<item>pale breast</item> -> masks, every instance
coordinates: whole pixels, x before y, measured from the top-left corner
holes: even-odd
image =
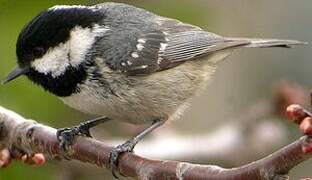
[[[208,57],[193,61],[190,61],[171,69],[155,73],[145,76],[127,76],[111,70],[102,64],[98,64],[102,72],[101,72],[106,83],[101,85],[96,80],[88,79],[83,85],[79,85],[80,92],[61,99],[70,106],[78,110],[86,113],[110,117],[115,120],[128,122],[137,124],[144,123],[149,123],[157,119],[161,118],[173,120],[178,118],[186,108],[192,97],[204,91],[207,83],[212,77],[216,69],[216,62],[226,56],[218,55],[220,56]]]

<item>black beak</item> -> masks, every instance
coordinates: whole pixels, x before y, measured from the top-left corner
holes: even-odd
[[[14,70],[10,72],[6,78],[2,83],[3,85],[11,81],[24,74],[28,72],[29,72],[29,67],[24,67],[22,68],[18,66],[18,68],[17,66]]]

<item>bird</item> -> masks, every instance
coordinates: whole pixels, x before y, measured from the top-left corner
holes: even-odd
[[[4,84],[24,74],[28,79],[59,98],[67,105],[81,112],[98,116],[96,119],[85,121],[78,125],[68,128],[59,129],[57,133],[61,148],[65,153],[69,146],[73,144],[75,136],[91,136],[89,129],[100,124],[111,120],[136,124],[148,124],[147,128],[134,137],[113,149],[110,155],[110,162],[115,178],[118,167],[118,161],[120,154],[132,151],[136,144],[148,134],[168,121],[179,119],[190,105],[191,99],[203,93],[209,81],[211,81],[220,63],[230,55],[235,49],[252,48],[291,47],[295,45],[301,45],[306,43],[294,40],[224,37],[207,31],[199,27],[173,19],[157,15],[138,7],[121,3],[108,2],[89,6],[79,5],[57,5],[42,11],[36,16],[21,30],[16,43],[17,66],[4,80]]]

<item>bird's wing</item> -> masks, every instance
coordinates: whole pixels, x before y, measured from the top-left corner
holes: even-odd
[[[177,66],[189,60],[193,60],[200,56],[205,56],[224,49],[239,47],[288,47],[300,43],[299,41],[281,40],[274,40],[239,38],[225,38],[203,30],[201,28],[172,19],[158,16],[139,8],[123,4],[109,3],[99,5],[103,10],[107,16],[103,23],[109,26],[110,30],[106,32],[104,36],[97,43],[98,48],[97,52],[101,52],[100,56],[104,59],[106,63],[111,69],[120,71],[132,75],[141,75],[148,74]]]
[[[118,70],[131,75],[143,75],[170,68],[178,65],[188,60],[191,60],[197,57],[207,55],[219,50],[248,44],[248,41],[234,40],[228,40],[220,36],[202,30],[194,26],[180,23],[174,20],[162,22],[159,26],[151,27],[141,27],[134,23],[133,24],[129,23],[126,27],[114,28],[110,29],[101,40],[99,46],[101,46],[102,52],[101,56],[102,56],[108,66],[114,70]]]

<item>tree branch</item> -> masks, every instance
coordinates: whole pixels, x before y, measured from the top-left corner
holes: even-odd
[[[309,137],[303,137],[284,148],[263,159],[238,168],[227,169],[211,165],[201,165],[188,163],[184,162],[170,161],[150,160],[136,155],[132,153],[126,153],[121,156],[119,162],[119,169],[121,173],[127,176],[139,179],[203,179],[207,178],[212,179],[274,179],[278,177],[282,177],[288,173],[292,168],[305,160],[312,157],[303,151],[303,146],[311,141]],[[31,120],[27,120],[11,111],[0,107],[0,149],[8,148],[15,149],[27,154],[42,153],[49,158],[62,158],[60,149],[58,147],[58,141],[56,137],[56,129],[37,123]],[[109,153],[112,148],[97,140],[83,137],[79,137],[69,151],[70,158],[104,167],[109,168]]]
[[[275,110],[272,102],[263,99],[248,108],[242,113],[238,117],[229,119],[221,126],[216,127],[212,130],[205,133],[191,135],[184,135],[173,129],[173,125],[169,125],[152,134],[149,139],[145,139],[137,145],[135,150],[136,154],[146,157],[152,158],[160,158],[169,160],[173,160],[177,159],[186,161],[207,162],[218,162],[232,166],[240,165],[254,159],[260,155],[270,153],[288,142],[287,140],[288,130],[285,125],[276,119],[280,117],[276,115]],[[105,144],[118,145],[124,142],[127,139],[115,139],[112,137],[109,138],[105,137],[105,139],[110,139]],[[102,137],[99,132],[98,137]]]

